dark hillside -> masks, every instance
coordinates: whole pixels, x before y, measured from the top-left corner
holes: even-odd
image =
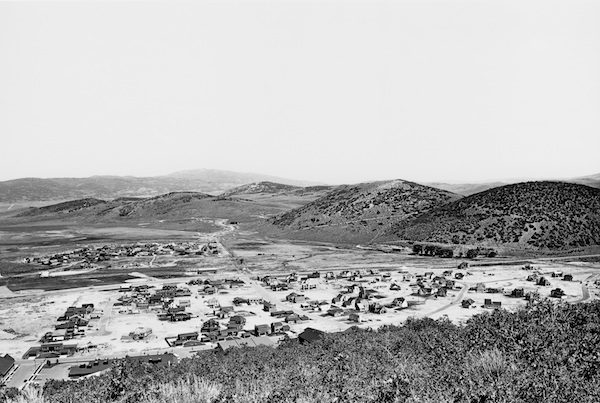
[[[494,188],[462,199],[425,213],[411,220],[397,223],[390,231],[391,236],[410,240],[462,244],[486,244],[491,245],[506,244],[518,247],[545,248],[551,249],[568,248],[600,244],[600,189],[576,184],[559,182],[526,182]]]
[[[350,234],[358,239],[362,238],[368,240],[389,229],[393,223],[409,218],[457,199],[461,196],[437,189],[402,180],[375,182],[352,185],[339,186],[312,202],[274,218],[271,222],[280,229],[303,232],[303,236],[310,238],[312,233],[327,233],[333,240],[338,236],[344,237]]]

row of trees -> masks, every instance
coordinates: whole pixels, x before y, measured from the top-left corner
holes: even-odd
[[[467,249],[466,252],[461,251],[455,254],[455,250],[451,248],[434,245],[413,244],[412,249],[413,253],[415,254],[427,256],[435,256],[445,258],[460,257],[465,257],[470,259],[474,259],[478,256],[493,257],[497,256],[497,252],[491,248],[487,248],[479,247],[471,249]]]

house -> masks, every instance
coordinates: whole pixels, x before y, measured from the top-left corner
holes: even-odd
[[[554,298],[561,298],[565,295],[564,291],[560,288],[556,288],[556,289],[551,290],[550,296]]]
[[[353,322],[360,323],[360,315],[357,313],[350,313],[349,318],[350,321]]]
[[[397,307],[404,308],[408,308],[408,302],[405,298],[401,297],[397,297],[399,298],[395,298],[392,303],[392,306]]]
[[[308,327],[310,328],[306,328],[303,332],[299,334],[298,339],[301,344],[304,344],[313,342],[322,339],[324,336],[325,332],[322,331],[317,329],[312,328]]]
[[[276,311],[276,304],[272,303],[268,301],[264,301],[263,304],[263,311],[270,312]]]
[[[302,294],[298,294],[294,292],[292,292],[286,296],[286,301],[288,301],[294,303],[301,303],[306,301],[308,299]]]
[[[441,287],[435,292],[435,296],[438,297],[446,297],[447,293],[447,288],[443,287]]]
[[[197,340],[199,335],[197,332],[189,332],[187,333],[178,334],[177,336],[176,343],[178,342],[182,343],[181,342],[196,340]]]
[[[461,302],[461,306],[464,308],[468,308],[474,304],[474,300],[472,299],[466,299],[462,301]]]
[[[269,334],[271,329],[269,325],[267,324],[261,324],[255,326],[255,330],[254,332],[256,336],[260,336],[267,335]]]
[[[523,288],[516,288],[512,290],[510,295],[511,297],[520,298],[525,296],[525,293]]]
[[[333,306],[327,311],[327,314],[334,317],[338,317],[342,315],[343,315],[344,312],[343,309]]]
[[[285,322],[288,323],[296,323],[302,320],[302,316],[301,318],[298,314],[293,313],[291,314],[286,316],[285,318]]]
[[[554,277],[563,277],[563,272],[559,271],[555,271],[553,272],[552,272],[551,276]]]
[[[239,330],[241,330],[245,324],[246,322],[246,318],[242,316],[238,315],[235,315],[230,318],[228,326],[230,328],[235,328]]]
[[[377,314],[384,314],[387,312],[387,308],[379,303],[373,303],[369,305],[369,312],[371,312]]]
[[[549,280],[548,280],[544,277],[540,277],[537,282],[536,284],[540,286],[549,286],[551,285]]]
[[[356,299],[354,306],[355,309],[360,312],[367,312],[369,307],[369,303],[368,300],[360,299]]]
[[[451,276],[453,272],[452,270],[446,270],[442,273],[443,275],[444,276]]]
[[[204,322],[201,328],[201,332],[207,334],[212,334],[218,332],[220,328],[220,325],[218,321],[214,319],[209,319],[208,321]]]
[[[274,333],[282,332],[283,330],[284,324],[281,322],[275,322],[271,324],[271,332]]]
[[[499,308],[501,307],[501,302],[499,301],[493,301],[490,299],[484,299],[484,308],[500,309]]]
[[[230,316],[234,311],[234,307],[232,306],[224,306],[219,308],[219,310],[214,312],[215,316],[216,316],[222,319]]]
[[[569,274],[565,274],[563,277],[563,281],[573,281],[573,275]]]
[[[13,368],[15,364],[15,362],[14,358],[7,354],[3,355],[5,356],[0,356],[0,385],[1,385]]]
[[[400,284],[399,286],[397,283],[392,283],[390,286],[390,290],[394,291],[398,291],[401,290]]]

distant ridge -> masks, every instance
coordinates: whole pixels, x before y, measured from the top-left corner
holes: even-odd
[[[266,181],[262,181],[239,186],[223,193],[222,196],[225,197],[261,194],[267,195],[269,194],[298,195],[302,195],[308,193],[325,193],[334,188],[331,186],[296,186]]]
[[[469,244],[506,245],[515,247],[556,249],[581,247],[600,244],[600,189],[573,183],[544,181],[546,182],[526,182],[503,186],[472,195],[426,212],[412,219],[399,222],[392,227],[388,235],[394,238],[452,244]]]
[[[218,194],[235,187],[249,183],[270,180],[294,186],[309,185],[313,183],[273,177],[266,175],[202,169],[198,170],[176,172],[165,176],[147,177],[117,176],[95,176],[84,178],[23,178],[0,182],[0,202],[11,203],[33,201],[52,201],[91,198],[107,199],[154,196],[171,192],[184,191],[193,191],[214,194]]]
[[[425,185],[448,191],[466,196],[485,191],[485,190],[510,184],[524,182],[523,180],[507,180],[503,181],[486,182],[476,183],[448,183],[438,182],[422,183]],[[557,180],[551,179],[551,180],[563,182],[583,184],[591,187],[600,188],[600,173],[598,174]]]

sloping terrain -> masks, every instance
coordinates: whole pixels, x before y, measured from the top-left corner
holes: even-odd
[[[159,223],[161,227],[167,227],[169,223],[176,226],[187,222],[220,219],[243,222],[260,221],[264,216],[279,214],[287,210],[286,206],[279,206],[275,204],[263,204],[252,201],[218,197],[196,192],[173,192],[168,194],[147,198],[122,198],[109,201],[94,199],[82,199],[41,207],[33,207],[3,214],[0,223],[4,225],[19,225],[31,223],[54,222],[61,222],[67,224],[94,224],[127,225],[141,223],[152,225]]]
[[[600,189],[576,184],[560,182],[526,182],[494,188],[456,201],[425,213],[411,220],[396,223],[388,234],[398,238],[421,241],[461,244],[511,245],[517,247],[526,247],[556,249],[600,244]]]
[[[192,191],[217,194],[240,185],[265,180],[276,180],[281,183],[294,185],[307,184],[303,182],[274,177],[266,175],[241,173],[215,170],[196,170],[179,172],[164,176],[148,177],[114,176],[94,176],[86,178],[24,178],[6,181],[0,181],[0,202],[13,203],[28,201],[38,201],[69,200],[87,198],[93,198],[108,199],[124,197],[145,197],[158,195],[171,192]]]
[[[393,180],[340,186],[325,195],[302,207],[295,209],[275,218],[271,222],[280,229],[307,232],[309,236],[316,231],[322,231],[332,238],[338,237],[347,238],[350,234],[352,239],[370,239],[378,234],[387,230],[394,223],[399,220],[403,220],[460,198],[459,195],[410,182],[401,180]]]
[[[258,182],[242,185],[225,192],[221,195],[224,197],[239,196],[253,194],[268,194],[291,193],[303,190],[303,187],[287,185],[268,181],[261,182]]]

